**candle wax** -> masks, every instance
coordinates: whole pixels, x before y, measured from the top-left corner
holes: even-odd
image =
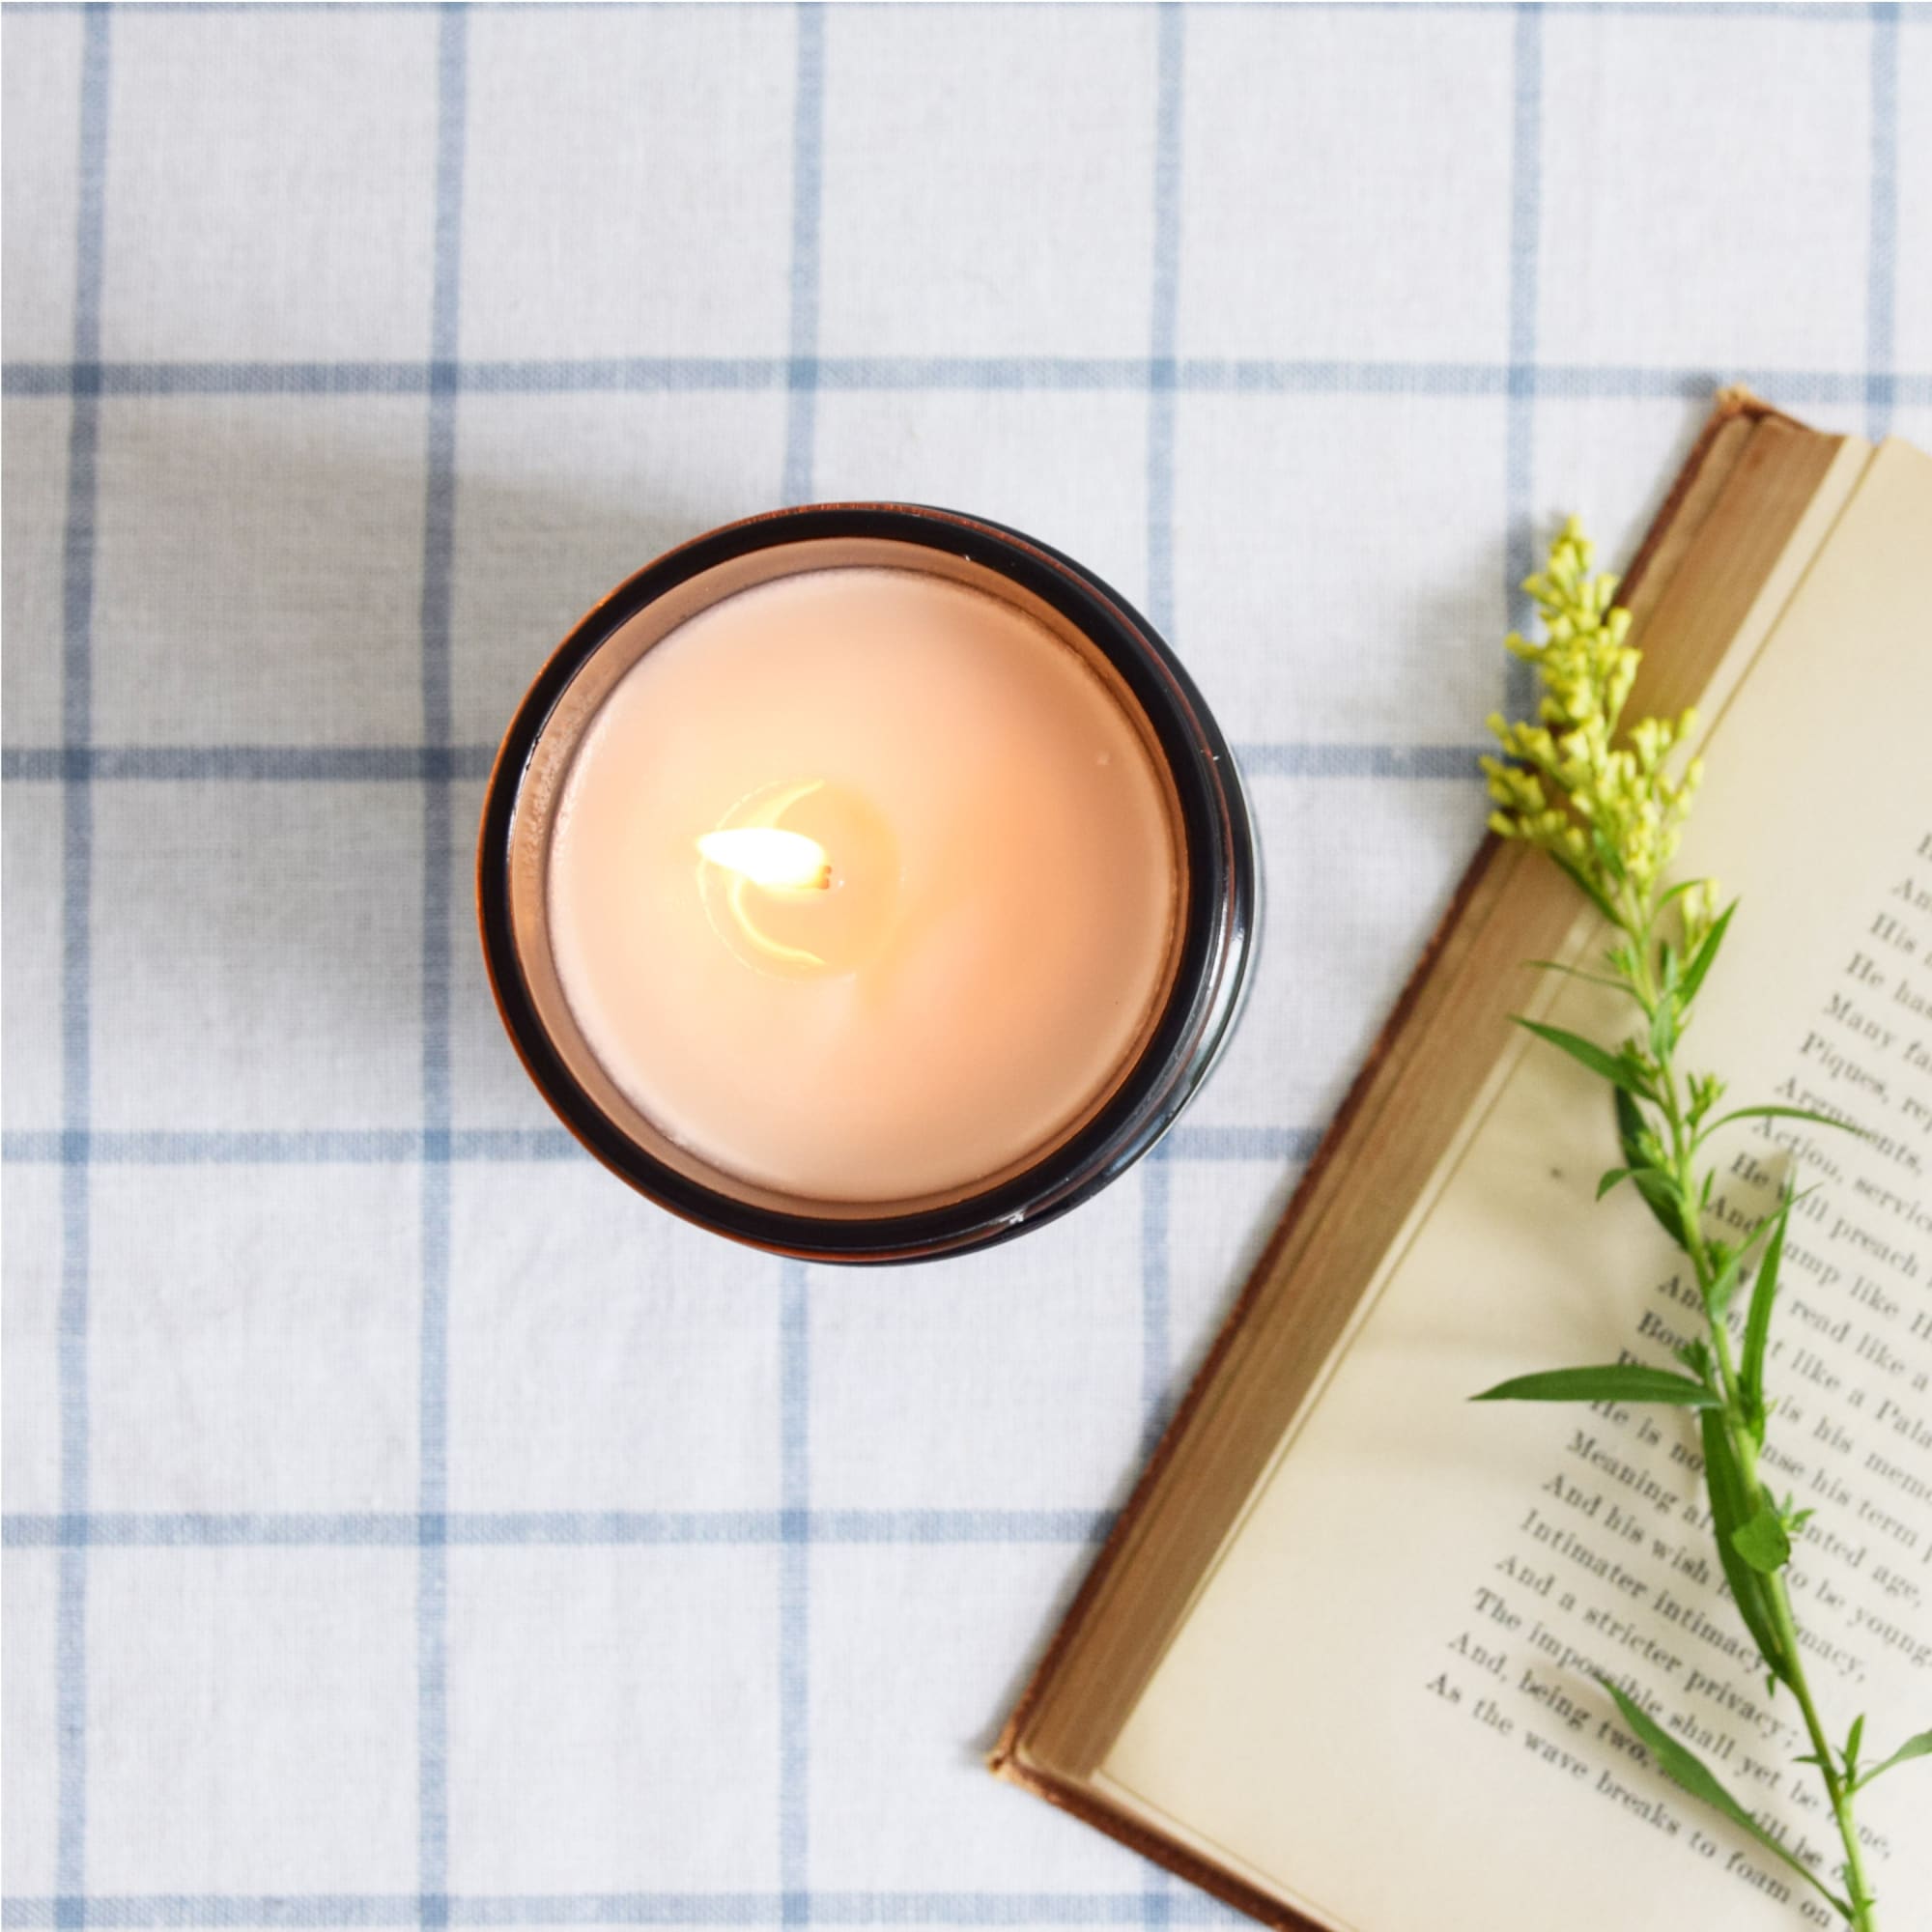
[[[547,861],[550,925],[558,979],[586,1043],[614,1083],[661,1131],[717,1168],[807,1201],[887,1203],[959,1191],[1055,1141],[1113,1086],[1166,987],[1178,919],[1179,865],[1170,789],[1139,727],[1083,657],[1017,606],[927,572],[838,567],[786,577],[730,595],[679,625],[624,673],[599,710],[571,762]],[[706,834],[783,833],[762,859],[741,838],[709,841],[731,865],[699,853]],[[807,881],[768,883],[734,867],[760,867]],[[804,839],[824,852],[816,874]]]

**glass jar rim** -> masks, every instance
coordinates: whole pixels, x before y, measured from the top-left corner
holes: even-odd
[[[690,1222],[771,1252],[822,1263],[891,1263],[934,1258],[994,1244],[1071,1209],[1127,1170],[1173,1123],[1213,1063],[1236,1017],[1258,937],[1260,883],[1251,818],[1234,755],[1191,679],[1146,619],[1102,581],[1060,552],[1003,525],[929,506],[882,502],[813,505],[766,513],[709,532],[653,560],[602,599],[562,640],[525,696],[504,736],[486,791],[478,846],[477,905],[486,967],[501,1019],[526,1070],[559,1120],[589,1152],[639,1191]],[[747,1201],[664,1162],[598,1103],[551,1036],[526,974],[514,918],[511,873],[519,799],[543,732],[574,680],[609,639],[649,607],[724,566],[783,547],[850,539],[882,541],[962,560],[1050,607],[1119,677],[1142,712],[1174,790],[1186,873],[1175,962],[1165,1001],[1121,1080],[1086,1122],[1019,1169],[934,1207],[813,1213],[809,1203],[779,1207]]]

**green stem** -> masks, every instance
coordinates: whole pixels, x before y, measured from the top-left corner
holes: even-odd
[[[1833,1748],[1826,1734],[1808,1686],[1788,1592],[1781,1574],[1766,1577],[1774,1624],[1789,1662],[1784,1676],[1800,1706],[1812,1749],[1818,1760],[1833,1815],[1846,1855],[1845,1872],[1852,1925],[1860,1932],[1877,1932],[1874,1907],[1853,1812],[1854,1794],[1848,1779],[1835,1767]]]
[[[1669,1132],[1669,1159],[1681,1201],[1685,1251],[1692,1266],[1704,1311],[1723,1405],[1722,1424],[1744,1484],[1747,1519],[1764,1507],[1766,1499],[1758,1472],[1758,1441],[1747,1422],[1727,1324],[1709,1297],[1717,1273],[1703,1234],[1694,1169],[1696,1141],[1683,1105],[1672,1052],[1658,1056],[1662,1090],[1657,1103]],[[1811,1694],[1786,1579],[1781,1572],[1764,1577],[1772,1626],[1784,1657],[1765,1660],[1791,1690],[1799,1705],[1844,1850],[1849,1922],[1856,1932],[1877,1932],[1875,1910],[1853,1812],[1854,1787],[1840,1769]],[[1664,995],[1653,967],[1657,907],[1654,894],[1634,906],[1626,893],[1621,908],[1623,929],[1632,949],[1631,989],[1652,1021]]]

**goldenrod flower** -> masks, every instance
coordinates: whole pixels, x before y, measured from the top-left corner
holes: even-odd
[[[1695,713],[1622,723],[1639,661],[1612,577],[1591,573],[1591,548],[1573,520],[1553,544],[1546,569],[1525,582],[1543,616],[1543,642],[1510,637],[1509,649],[1536,666],[1542,690],[1534,721],[1489,720],[1503,756],[1483,758],[1494,833],[1546,849],[1605,916],[1614,935],[1596,973],[1558,963],[1553,967],[1629,996],[1642,1024],[1608,1045],[1536,1019],[1520,1023],[1611,1086],[1621,1164],[1603,1176],[1598,1198],[1628,1181],[1682,1255],[1705,1314],[1705,1333],[1676,1350],[1683,1373],[1632,1360],[1513,1378],[1485,1399],[1660,1403],[1697,1408],[1713,1527],[1724,1579],[1775,1690],[1790,1688],[1812,1750],[1798,1762],[1817,1766],[1845,1854],[1842,1896],[1730,1799],[1686,1743],[1605,1679],[1625,1721],[1685,1790],[1715,1804],[1814,1889],[1858,1932],[1877,1932],[1852,1799],[1876,1776],[1914,1758],[1932,1756],[1932,1730],[1918,1734],[1873,1768],[1861,1761],[1863,1718],[1856,1719],[1842,1747],[1831,1744],[1812,1696],[1784,1569],[1811,1513],[1771,1495],[1758,1465],[1773,1406],[1766,1394],[1769,1325],[1795,1195],[1790,1187],[1743,1241],[1707,1230],[1707,1211],[1720,1169],[1702,1163],[1704,1148],[1720,1130],[1766,1118],[1798,1118],[1828,1128],[1846,1125],[1839,1118],[1781,1103],[1718,1112],[1724,1083],[1679,1066],[1679,1048],[1736,906],[1719,911],[1712,880],[1662,886],[1701,776],[1701,763],[1675,755],[1696,726]],[[1749,1266],[1752,1275],[1740,1350],[1729,1316]],[[1665,913],[1675,914],[1676,937],[1662,929]]]
[[[1694,710],[1673,719],[1646,718],[1623,729],[1622,715],[1640,656],[1629,643],[1630,612],[1615,604],[1616,578],[1592,572],[1593,549],[1573,518],[1551,546],[1547,567],[1523,584],[1539,608],[1546,635],[1539,644],[1512,633],[1507,648],[1537,668],[1542,692],[1535,722],[1508,723],[1497,713],[1488,723],[1507,759],[1485,758],[1494,831],[1548,850],[1606,910],[1648,900],[1676,849],[1702,771],[1696,761],[1673,774],[1670,755],[1696,727]]]

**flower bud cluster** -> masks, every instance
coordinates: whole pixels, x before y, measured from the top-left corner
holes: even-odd
[[[1547,637],[1538,644],[1512,633],[1507,648],[1537,668],[1542,690],[1536,722],[1508,723],[1497,713],[1488,721],[1504,756],[1482,759],[1493,810],[1488,822],[1495,833],[1547,849],[1602,898],[1614,904],[1628,892],[1646,904],[1681,841],[1683,825],[1703,771],[1695,758],[1678,772],[1671,770],[1671,754],[1696,727],[1693,710],[1672,719],[1647,718],[1621,731],[1622,715],[1641,654],[1628,642],[1630,612],[1614,604],[1617,579],[1591,571],[1593,549],[1573,518],[1551,547],[1547,568],[1523,584],[1539,608]]]

